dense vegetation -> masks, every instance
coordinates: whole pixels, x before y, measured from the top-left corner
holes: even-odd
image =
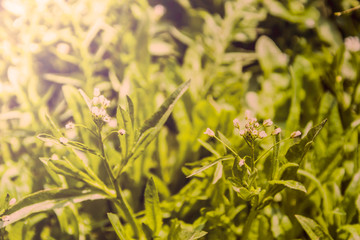
[[[0,239],[307,239],[360,239],[360,167],[359,138],[360,112],[360,13],[357,0],[173,0],[97,0],[2,0],[0,4],[0,233]]]

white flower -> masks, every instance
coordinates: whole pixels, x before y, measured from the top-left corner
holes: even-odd
[[[92,100],[92,105],[98,105],[100,102],[99,97],[94,97]]]
[[[11,206],[15,204],[16,203],[16,199],[14,198],[12,198],[9,202],[9,206]]]
[[[251,135],[257,136],[258,135],[258,131],[255,129],[254,130],[253,129],[251,133],[253,134]]]
[[[292,132],[290,136],[290,138],[295,138],[301,136],[301,132],[299,131],[294,131],[296,132]]]
[[[204,133],[205,134],[211,137],[214,137],[215,135],[215,133],[209,128],[208,127]]]
[[[261,131],[259,134],[259,138],[261,139],[267,137],[267,135],[265,131]]]
[[[68,139],[64,137],[60,137],[59,139],[60,143],[65,144],[66,144],[70,141]]]
[[[242,136],[245,135],[246,131],[243,129],[241,130],[239,130],[239,134]]]
[[[72,122],[68,122],[65,126],[66,129],[73,129],[75,126],[76,125]]]
[[[240,168],[241,167],[245,164],[245,159],[240,159],[239,164]]]
[[[235,128],[240,128],[240,122],[237,118],[233,120],[233,124]]]
[[[121,135],[125,135],[126,134],[126,130],[124,129],[120,129],[119,131],[118,129],[118,134]]]
[[[282,131],[281,128],[277,128],[270,134],[274,135],[277,135],[278,134]]]
[[[102,120],[105,122],[108,122],[106,123],[110,122],[111,118],[109,115],[104,115],[106,116],[103,116]]]
[[[350,51],[351,52],[356,52],[360,50],[360,41],[358,37],[356,36],[349,36],[351,37],[346,37],[345,40],[345,45],[346,49]]]
[[[254,126],[257,128],[260,126],[258,122],[255,122]]]
[[[94,88],[94,92],[93,93],[94,97],[96,97],[100,96],[100,89],[98,88]]]
[[[91,109],[91,113],[96,116],[99,116],[100,114],[100,109],[97,107],[92,107]]]
[[[263,126],[268,127],[268,126],[272,126],[273,124],[272,120],[270,119],[268,119],[263,122]]]

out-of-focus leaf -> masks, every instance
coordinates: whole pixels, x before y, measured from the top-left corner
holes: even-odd
[[[317,240],[321,239],[326,240],[331,240],[333,239],[322,226],[321,227],[318,223],[311,219],[300,215],[295,215],[296,218],[299,222],[310,238],[312,240]]]
[[[3,213],[1,217],[2,221],[0,221],[0,229],[6,226],[22,219],[34,213],[37,213],[67,206],[71,203],[78,203],[89,200],[93,200],[106,199],[108,196],[98,191],[87,190],[67,189],[60,188],[60,189],[43,190],[30,195],[29,195],[16,203]]]
[[[257,40],[255,48],[261,67],[264,72],[265,76],[269,76],[272,72],[280,68],[280,69],[284,69],[287,65],[288,59],[287,55],[281,52],[281,51],[276,45],[273,41],[272,39],[263,35]]]

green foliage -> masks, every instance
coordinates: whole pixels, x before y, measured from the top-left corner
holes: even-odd
[[[21,1],[5,0],[0,2],[0,141],[0,239],[200,239],[357,239],[360,234],[359,145],[360,110],[359,9],[358,2],[351,0],[330,1],[258,0],[199,1],[193,0],[133,0]],[[246,128],[244,120],[234,127],[234,120],[246,116],[249,109],[257,119],[250,124],[257,133],[238,135]],[[262,126],[270,118],[277,126]],[[302,136],[286,139],[291,135],[299,130]],[[282,133],[272,134],[279,127]]]

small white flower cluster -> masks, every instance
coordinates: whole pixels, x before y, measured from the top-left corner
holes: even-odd
[[[256,118],[254,118],[249,110],[245,110],[245,128],[243,128],[242,130],[240,121],[238,119],[234,119],[233,122],[235,128],[239,130],[239,134],[247,139],[247,140],[252,141],[258,138],[262,139],[268,136],[267,134],[264,130],[260,130],[261,127]],[[268,119],[263,122],[263,127],[269,127],[273,125],[272,119]]]
[[[110,101],[107,99],[102,95],[100,95],[100,90],[97,88],[95,88],[94,91],[94,96],[92,100],[91,101],[91,107],[90,109],[93,116],[96,120],[102,119],[101,120],[104,122],[110,122],[111,118],[108,114],[107,115],[106,108],[110,106]]]

